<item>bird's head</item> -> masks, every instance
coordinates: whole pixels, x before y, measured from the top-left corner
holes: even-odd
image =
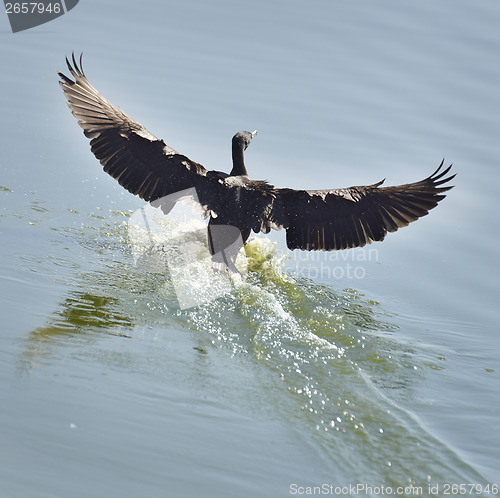
[[[240,131],[233,136],[232,143],[234,149],[235,147],[239,149],[246,150],[250,143],[253,137],[257,134],[257,130],[252,132],[244,131]]]

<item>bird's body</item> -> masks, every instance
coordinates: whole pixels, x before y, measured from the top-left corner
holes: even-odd
[[[287,246],[291,249],[316,250],[334,250],[362,246],[373,241],[383,240],[387,232],[392,232],[425,215],[445,197],[442,193],[453,187],[444,185],[455,175],[446,177],[451,167],[442,170],[443,162],[432,175],[419,182],[390,187],[381,187],[382,181],[371,185],[329,190],[297,190],[275,187],[264,181],[249,179],[244,162],[244,151],[256,132],[239,132],[233,138],[232,150],[233,166],[230,174],[217,171],[208,171],[200,164],[177,152],[157,138],[98,93],[84,75],[82,64],[78,64],[73,55],[72,64],[67,60],[67,64],[74,81],[60,72],[60,84],[68,100],[68,105],[90,141],[92,151],[107,173],[116,179],[125,189],[149,202],[158,202],[166,196],[194,187],[205,217],[209,216],[209,243],[213,254],[224,250],[236,234],[245,242],[252,231],[268,233],[272,229],[287,229]],[[218,235],[225,231],[219,227],[233,227],[227,241]]]

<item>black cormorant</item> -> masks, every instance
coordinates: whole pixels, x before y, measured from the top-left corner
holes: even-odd
[[[171,194],[194,187],[205,217],[210,216],[209,229],[209,243],[213,254],[223,250],[229,243],[211,234],[215,226],[234,227],[244,243],[252,231],[268,233],[272,229],[285,228],[288,249],[317,250],[336,250],[362,246],[373,241],[382,241],[388,232],[392,232],[425,215],[445,197],[443,193],[453,187],[444,185],[456,175],[446,176],[452,166],[442,169],[443,161],[433,174],[421,181],[397,186],[381,187],[384,180],[371,185],[327,190],[295,190],[287,188],[276,188],[265,181],[251,180],[247,174],[243,154],[256,132],[239,132],[233,137],[232,146],[233,167],[230,174],[218,171],[209,171],[200,164],[177,152],[109,102],[89,83],[83,71],[81,56],[78,64],[73,53],[72,64],[66,59],[68,68],[75,81],[59,72],[61,86],[68,101],[68,105],[90,142],[92,152],[101,163],[105,171],[130,192],[151,203]]]

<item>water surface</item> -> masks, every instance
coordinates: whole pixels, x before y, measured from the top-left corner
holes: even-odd
[[[119,7],[88,0],[54,22],[13,36],[4,15],[0,53],[2,101],[0,176],[1,325],[0,344],[0,484],[3,496],[289,496],[293,483],[301,486],[365,484],[422,488],[449,483],[495,484],[500,480],[498,285],[498,160],[499,156],[500,11],[494,1],[403,4],[399,2],[252,2],[121,2]],[[287,251],[282,232],[253,240],[243,256],[249,271],[222,297],[198,307],[180,310],[170,272],[147,272],[135,265],[127,226],[132,213],[143,205],[104,174],[65,104],[55,73],[71,50],[83,51],[87,76],[103,94],[176,149],[210,168],[229,170],[231,136],[239,129],[260,130],[245,159],[251,175],[280,186],[322,188],[372,183],[386,177],[387,185],[417,180],[431,173],[444,156],[459,174],[447,199],[429,216],[377,244],[348,252],[311,254]]]

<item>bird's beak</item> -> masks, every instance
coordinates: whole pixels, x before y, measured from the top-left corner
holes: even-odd
[[[251,132],[252,138],[256,136],[257,134],[257,130],[253,130],[255,131]]]

